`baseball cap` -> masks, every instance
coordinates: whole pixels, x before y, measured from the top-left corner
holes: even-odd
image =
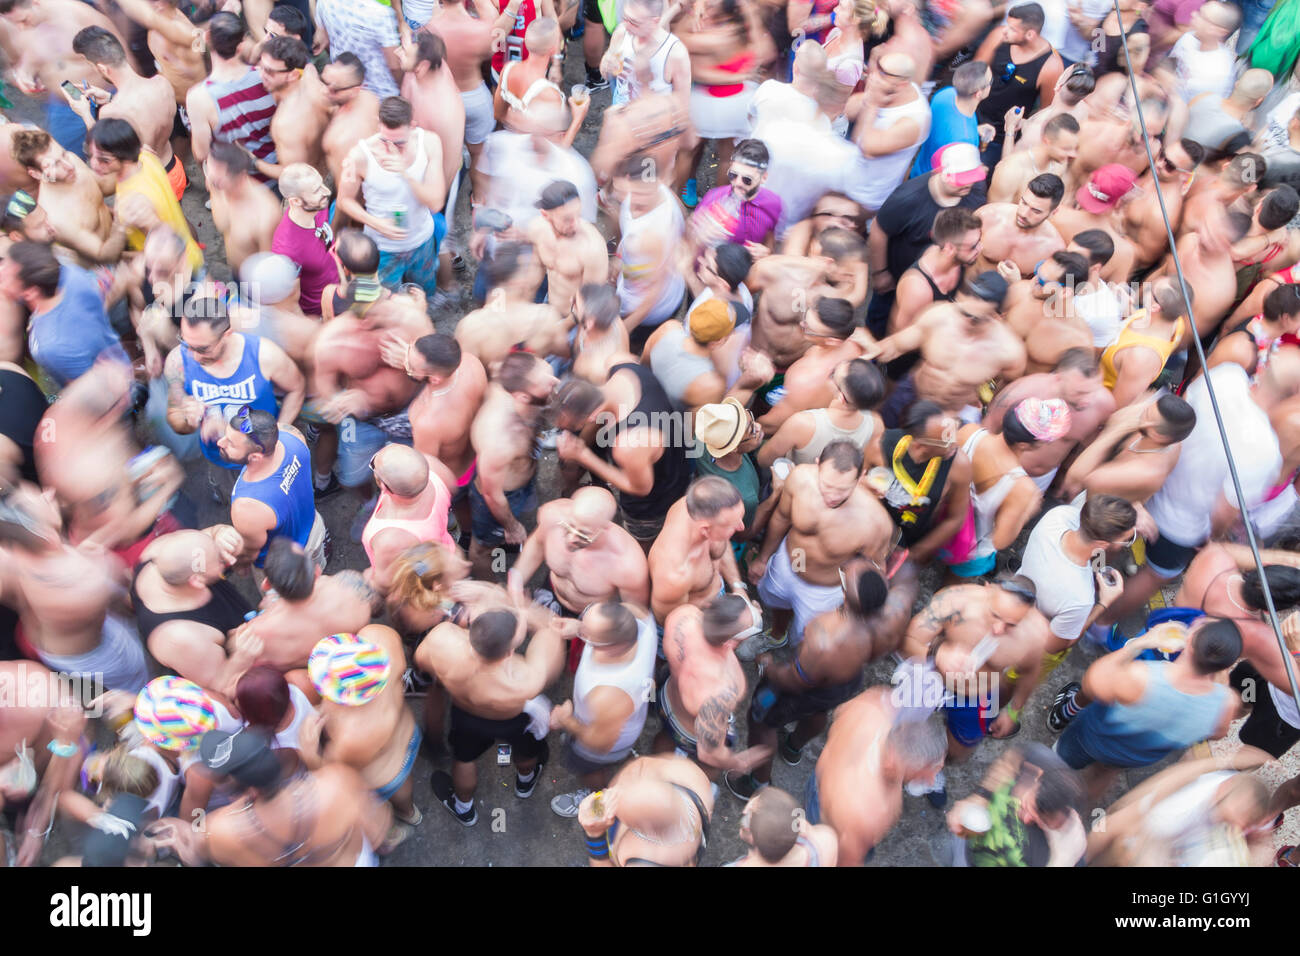
[[[729,397],[720,403],[703,405],[695,412],[695,433],[697,440],[704,444],[710,455],[715,458],[720,458],[736,450],[748,433],[748,419],[747,410],[737,399]]]
[[[687,331],[697,343],[705,345],[719,341],[731,334],[735,326],[735,315],[729,304],[715,298],[711,298],[700,304],[687,314],[686,321]]]
[[[281,771],[279,760],[271,746],[271,739],[266,732],[245,727],[233,733],[217,730],[210,731],[203,736],[199,748],[201,757],[206,767],[215,774],[232,776],[244,787],[263,787],[277,780]]]
[[[580,198],[577,188],[573,183],[562,180],[556,180],[547,185],[542,191],[539,199],[535,204],[538,209],[548,211],[561,207],[572,201]]]
[[[935,169],[941,169],[943,174],[959,186],[971,185],[987,178],[987,170],[982,163],[978,151],[974,145],[966,142],[949,143],[937,151],[932,162]]]
[[[1087,182],[1076,191],[1077,203],[1088,212],[1099,214],[1113,209],[1120,199],[1132,189],[1137,180],[1137,174],[1121,164],[1107,164],[1096,170]]]

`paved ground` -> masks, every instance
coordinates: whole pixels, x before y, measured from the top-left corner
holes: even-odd
[[[422,751],[415,768],[416,800],[426,817],[413,836],[388,859],[387,865],[557,866],[584,865],[585,855],[576,823],[553,815],[548,806],[551,796],[577,787],[576,781],[556,762],[545,768],[543,780],[530,800],[520,801],[513,795],[513,768],[498,768],[490,753],[480,761],[479,824],[468,830],[441,809],[429,791],[429,774],[434,767],[448,768],[446,761],[434,762]],[[948,859],[949,840],[943,813],[932,808],[924,798],[905,797],[903,818],[874,854],[872,866],[942,866]],[[1080,677],[1090,659],[1078,648],[1024,708],[1022,738],[1052,743],[1053,735],[1046,729],[1045,714],[1059,686]],[[356,512],[357,501],[343,494],[321,502],[321,512],[333,533],[334,546],[329,571],[365,567],[364,552],[348,539],[348,527]],[[191,160],[187,165],[192,185],[183,202],[186,214],[199,231],[214,276],[226,279],[221,240],[203,203],[202,172]],[[718,796],[710,846],[704,858],[705,865],[717,865],[742,855],[745,849],[737,837],[740,803],[724,790]],[[947,770],[949,792],[955,800],[971,793],[985,770],[1009,744],[987,740],[967,763]],[[799,795],[825,741],[820,737],[809,746],[800,765],[791,768],[777,759],[773,783]],[[186,492],[198,506],[201,525],[228,519],[228,512],[210,499],[202,463],[194,463]],[[595,144],[599,114],[609,102],[609,91],[593,95],[593,107],[577,140],[577,149],[588,155]],[[466,281],[459,308],[450,307],[433,316],[440,330],[451,331],[457,318],[471,307]],[[452,235],[459,251],[465,250],[469,197],[464,188]],[[580,46],[570,41],[566,83],[583,81]],[[548,454],[540,467],[544,497],[556,493],[554,454]],[[10,118],[39,120],[40,106],[13,93],[18,104]],[[57,827],[43,862],[50,862],[67,851],[68,841]],[[869,684],[886,683],[892,667],[886,662],[878,662],[869,668]],[[1293,758],[1281,770],[1268,774],[1271,784],[1300,772],[1300,758]],[[557,703],[567,698],[572,683],[567,673],[550,695]],[[647,753],[658,722],[653,714],[637,748]],[[1109,799],[1151,773],[1152,769],[1127,775]],[[1277,835],[1278,842],[1298,842],[1294,819]],[[701,175],[700,194],[713,182],[712,168]],[[928,575],[925,598],[937,582],[937,575]],[[1235,734],[1215,749],[1236,746]],[[410,702],[418,717],[422,701]],[[745,667],[752,685],[753,665]]]

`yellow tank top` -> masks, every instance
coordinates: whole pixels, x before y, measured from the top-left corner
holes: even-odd
[[[190,265],[197,270],[203,265],[202,253],[194,239],[162,165],[154,154],[142,149],[139,159],[140,168],[137,172],[119,183],[116,190],[116,197],[119,204],[125,195],[140,194],[146,198],[160,220],[185,240]],[[145,240],[144,232],[130,227],[127,231],[129,248],[137,251],[143,249]]]
[[[1121,351],[1134,346],[1145,346],[1160,354],[1162,367],[1178,346],[1185,328],[1185,320],[1180,317],[1170,339],[1162,339],[1130,328],[1135,322],[1144,319],[1147,313],[1145,309],[1139,309],[1124,321],[1114,342],[1104,350],[1100,361],[1106,389],[1113,389],[1118,377],[1114,362],[1116,355]]]

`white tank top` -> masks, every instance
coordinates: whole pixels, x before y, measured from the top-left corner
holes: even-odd
[[[872,129],[887,129],[906,118],[914,119],[918,126],[917,138],[904,148],[889,154],[869,157],[859,152],[857,166],[852,175],[851,198],[872,210],[878,209],[905,177],[914,157],[916,149],[928,137],[931,123],[931,113],[928,101],[913,83],[916,98],[905,104],[879,109]]]
[[[681,209],[673,193],[661,184],[659,188],[659,204],[644,215],[635,218],[631,213],[629,201],[625,199],[620,210],[619,224],[622,238],[619,248],[622,270],[618,280],[618,290],[624,316],[638,307],[643,300],[646,286],[665,268],[671,271],[660,298],[647,318],[657,324],[668,316],[659,314],[664,309],[681,301],[686,282],[671,260],[672,251],[684,233],[685,224]],[[641,251],[643,244],[640,240],[643,235],[656,235],[665,253],[657,258],[646,257]]]
[[[420,247],[434,234],[434,224],[431,211],[421,203],[405,180],[397,174],[385,170],[378,162],[365,139],[359,144],[368,161],[362,185],[364,205],[367,212],[379,218],[394,220],[395,214],[400,212],[404,219],[400,227],[406,230],[406,238],[400,241],[386,238],[367,225],[363,231],[373,239],[381,252],[396,253],[408,252]],[[418,133],[416,156],[405,172],[411,179],[419,181],[424,177],[428,164],[423,131],[412,128],[413,135]]]
[[[645,93],[636,77],[633,43],[630,36],[625,35],[622,47],[623,70],[615,79],[613,103],[626,103]],[[666,33],[663,39],[650,56],[649,63],[651,78],[648,85],[650,92],[663,94],[672,92],[672,86],[663,78],[668,57],[681,41],[671,33]]]
[[[999,479],[995,484],[983,492],[977,492],[974,480],[971,485],[971,506],[974,511],[974,517],[977,542],[969,558],[983,557],[994,552],[992,536],[998,510],[1017,480],[1027,474],[1022,467],[1017,466]],[[981,428],[971,435],[963,446],[963,451],[973,460],[976,447],[988,433],[986,429]]]
[[[298,749],[300,727],[307,716],[313,712],[313,708],[308,698],[298,687],[291,683],[288,686],[290,698],[290,706],[293,712],[293,717],[289,725],[283,730],[276,734],[272,744],[275,749]]]
[[[591,723],[592,715],[587,705],[587,698],[596,687],[609,686],[620,689],[632,699],[635,709],[624,725],[610,752],[617,753],[631,747],[641,734],[647,716],[649,699],[653,696],[653,676],[658,639],[653,620],[639,619],[638,625],[637,650],[631,661],[621,664],[597,664],[592,661],[593,652],[590,645],[585,645],[574,678],[573,695],[575,719],[584,724]],[[592,753],[575,741],[573,747],[581,755],[595,760],[606,755]]]

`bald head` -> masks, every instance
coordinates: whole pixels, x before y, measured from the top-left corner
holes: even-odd
[[[576,491],[572,497],[574,518],[579,523],[592,528],[603,528],[614,518],[616,511],[616,503],[612,494],[605,489],[592,486],[587,486]]]
[[[376,477],[394,494],[400,497],[411,498],[417,497],[427,487],[429,475],[429,464],[423,454],[413,448],[404,445],[390,444],[381,450],[375,459],[374,468]]]
[[[900,52],[892,52],[881,56],[878,62],[879,69],[897,78],[912,79],[916,69],[915,61],[908,55]]]
[[[175,587],[184,586],[192,577],[197,576],[205,583],[220,578],[223,568],[214,540],[202,531],[184,530],[162,536],[154,542],[151,560],[166,584]]]
[[[800,74],[812,78],[817,72],[826,70],[827,64],[827,56],[823,46],[816,41],[808,40],[799,46],[795,56],[794,67]]]
[[[525,43],[530,55],[549,55],[560,47],[560,29],[556,20],[548,17],[537,17],[525,30]]]
[[[1233,88],[1232,97],[1238,104],[1250,107],[1258,105],[1271,90],[1274,83],[1274,78],[1268,70],[1254,68],[1246,71],[1237,81]]]

